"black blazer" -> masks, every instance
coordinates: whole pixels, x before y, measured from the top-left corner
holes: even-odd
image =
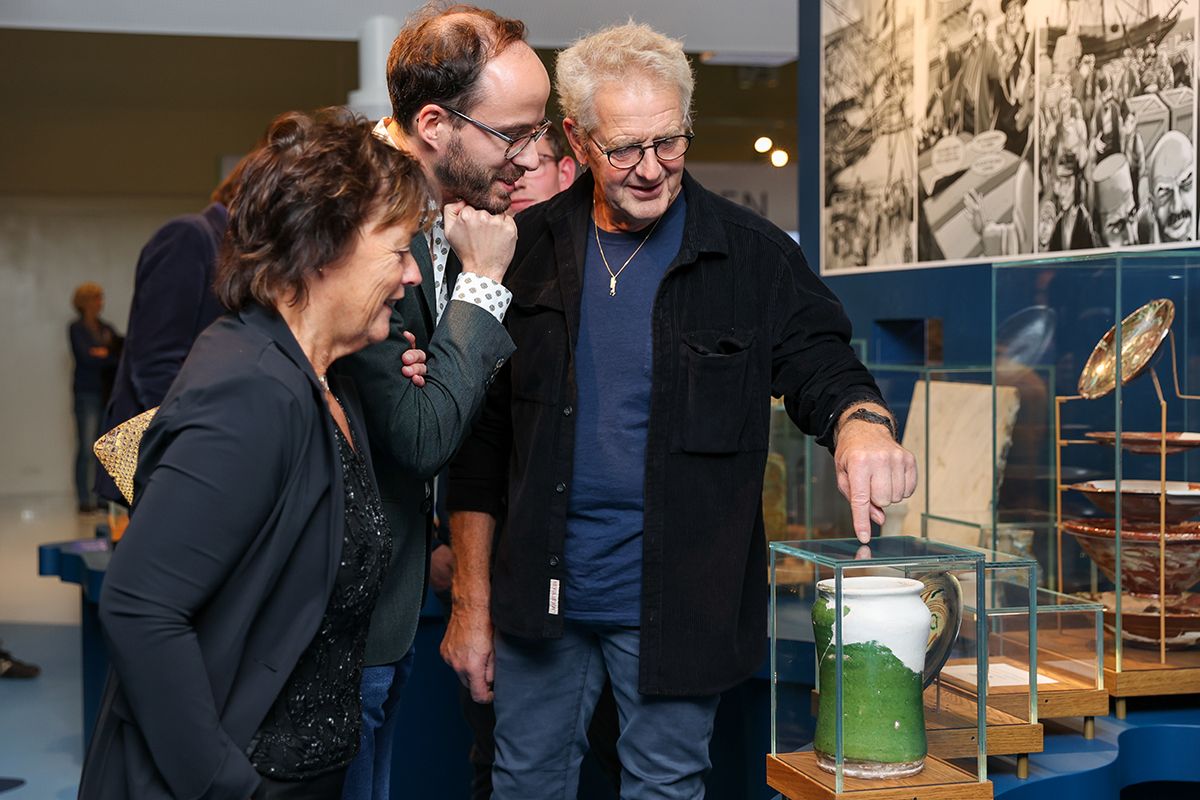
[[[229,221],[224,205],[212,203],[200,214],[191,214],[175,218],[156,231],[139,255],[125,340],[101,430],[105,432],[148,409],[160,404],[198,336],[225,311],[212,289],[216,260]],[[105,471],[97,470],[96,491],[104,499],[126,503]]]
[[[142,441],[131,522],[109,566],[100,600],[100,613],[113,668],[83,770],[80,798],[188,798],[247,800],[260,780],[244,751],[318,627],[334,584],[343,538],[344,504],[334,427],[312,368],[282,318],[258,306],[218,320],[200,336]],[[358,441],[366,443],[358,400],[349,380],[335,385]]]

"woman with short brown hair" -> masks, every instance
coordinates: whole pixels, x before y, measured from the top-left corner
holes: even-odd
[[[200,336],[142,440],[131,521],[106,575],[99,606],[113,667],[79,790],[82,798],[336,798],[359,741],[359,679],[367,626],[390,555],[390,537],[375,484],[354,386],[328,372],[332,361],[387,337],[392,302],[421,280],[408,243],[424,224],[430,193],[417,161],[373,137],[369,123],[336,109],[311,115],[286,114],[271,124],[265,143],[246,163],[242,187],[230,205],[230,223],[215,288],[231,311]],[[423,382],[423,354],[409,351],[396,378]]]

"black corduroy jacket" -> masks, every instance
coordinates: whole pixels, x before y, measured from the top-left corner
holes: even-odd
[[[720,692],[750,675],[764,660],[767,644],[767,575],[761,497],[769,431],[770,397],[782,395],[793,421],[828,445],[836,414],[858,400],[881,401],[876,384],[849,347],[850,325],[836,299],[809,268],[798,246],[784,233],[759,216],[704,189],[685,173],[682,184],[687,204],[682,246],[659,286],[652,309],[652,388],[646,450],[639,689],[646,695],[699,695]],[[451,468],[450,509],[488,512],[502,521],[494,550],[492,616],[497,629],[520,638],[560,637],[564,621],[551,597],[567,580],[563,549],[574,451],[575,347],[578,340],[581,277],[590,225],[594,181],[585,174],[570,190],[519,215],[517,249],[504,283],[515,293],[505,322],[517,350],[491,387],[484,411]]]

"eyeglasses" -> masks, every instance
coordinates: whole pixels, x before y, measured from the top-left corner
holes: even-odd
[[[556,164],[560,159],[554,156],[542,153],[538,153],[539,163],[537,167],[527,171],[527,173],[538,172],[542,170],[548,164]]]
[[[503,140],[508,145],[504,154],[505,160],[512,160],[517,156],[531,143],[536,142],[544,136],[551,124],[550,119],[544,119],[530,132],[518,137],[513,137],[485,124],[454,108],[440,104],[436,104],[441,108],[473,125],[483,131]]]
[[[646,150],[653,149],[659,161],[673,161],[683,156],[689,148],[695,134],[683,134],[657,139],[646,145],[635,144],[622,146],[606,150],[589,133],[588,137],[600,152],[605,155],[611,165],[618,169],[631,169],[642,161]]]

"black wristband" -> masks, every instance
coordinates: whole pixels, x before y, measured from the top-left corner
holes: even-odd
[[[887,428],[893,440],[898,440],[897,434],[893,420],[887,416],[870,410],[866,408],[858,408],[847,416],[843,422],[851,420],[858,420],[870,423],[882,425]]]

